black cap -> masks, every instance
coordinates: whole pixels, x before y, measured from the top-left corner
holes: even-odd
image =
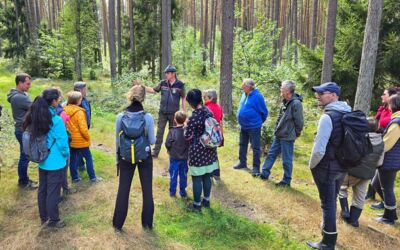
[[[175,73],[176,72],[176,68],[174,66],[170,65],[169,65],[165,68],[164,73],[173,72]]]

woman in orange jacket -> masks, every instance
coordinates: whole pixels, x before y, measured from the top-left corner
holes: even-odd
[[[68,98],[68,104],[64,109],[67,114],[70,118],[67,124],[67,129],[71,135],[70,150],[71,154],[70,165],[70,171],[73,183],[79,182],[81,179],[78,172],[78,160],[80,157],[84,158],[87,166],[87,172],[91,182],[96,182],[102,180],[96,176],[93,165],[93,160],[92,155],[89,148],[90,146],[90,136],[86,120],[86,116],[85,109],[79,107],[82,101],[82,94],[77,91],[72,91],[67,94]]]

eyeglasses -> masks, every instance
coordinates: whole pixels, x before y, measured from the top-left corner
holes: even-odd
[[[316,92],[315,95],[318,96],[322,96],[323,95],[332,93],[333,92],[329,92],[325,91],[327,92],[322,92],[320,93]]]

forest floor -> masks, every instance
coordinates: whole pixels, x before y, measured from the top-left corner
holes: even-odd
[[[78,189],[78,193],[68,196],[60,205],[60,213],[67,225],[64,229],[51,231],[40,226],[37,205],[37,191],[22,190],[16,186],[17,178],[16,169],[18,158],[18,144],[13,134],[11,113],[9,105],[6,101],[8,90],[14,86],[12,73],[0,67],[0,102],[5,108],[0,121],[2,129],[0,133],[0,249],[305,249],[305,241],[309,239],[320,240],[321,211],[317,190],[307,165],[316,126],[316,118],[306,121],[305,131],[296,144],[292,188],[276,188],[274,183],[279,181],[283,173],[280,159],[275,163],[270,181],[254,178],[246,171],[233,170],[232,166],[236,163],[238,148],[238,130],[236,126],[225,127],[225,146],[218,151],[221,168],[221,181],[214,182],[212,193],[211,209],[203,209],[200,214],[186,212],[185,207],[187,202],[178,198],[170,198],[168,190],[169,180],[166,171],[168,167],[168,156],[164,147],[158,158],[154,160],[154,177],[153,182],[155,209],[155,227],[153,231],[142,230],[140,218],[142,200],[139,180],[136,173],[133,181],[128,216],[122,233],[116,233],[111,224],[118,184],[118,178],[116,174],[114,147],[114,126],[115,114],[103,112],[94,104],[93,125],[91,129],[93,158],[97,175],[103,177],[105,181],[95,184],[89,183],[86,173],[82,173],[83,181],[72,186]],[[375,222],[376,212],[368,208],[372,201],[368,201],[360,220],[360,228],[355,229],[338,219],[338,249],[400,249],[400,224],[393,226],[382,225]],[[72,87],[72,82],[52,81],[38,79],[33,82],[30,94],[32,98],[49,86],[60,86],[64,91]],[[29,175],[34,180],[38,180],[36,164],[30,164]],[[106,87],[107,83],[100,82],[90,82],[92,91]],[[396,182],[396,194],[400,196],[399,183]],[[191,197],[191,181],[189,176],[188,192]],[[250,150],[247,158],[252,159]]]

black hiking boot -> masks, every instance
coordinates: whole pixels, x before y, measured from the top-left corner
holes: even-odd
[[[330,250],[334,250],[335,248],[336,243],[337,239],[337,233],[330,234],[326,234],[324,231],[323,235],[323,239],[319,242],[314,242],[308,241],[306,242],[307,246],[313,248],[313,249]]]
[[[350,213],[348,205],[348,199],[346,198],[340,198],[339,201],[340,201],[341,211],[341,217],[346,220],[347,219],[350,217]]]
[[[375,220],[381,223],[387,224],[390,225],[394,225],[397,216],[396,209],[389,209],[385,208],[383,216],[381,217],[376,218]]]
[[[350,214],[349,218],[345,219],[346,222],[352,226],[357,228],[358,226],[359,228],[359,222],[358,220],[362,212],[362,209],[360,209],[354,206],[351,206],[350,210]]]

